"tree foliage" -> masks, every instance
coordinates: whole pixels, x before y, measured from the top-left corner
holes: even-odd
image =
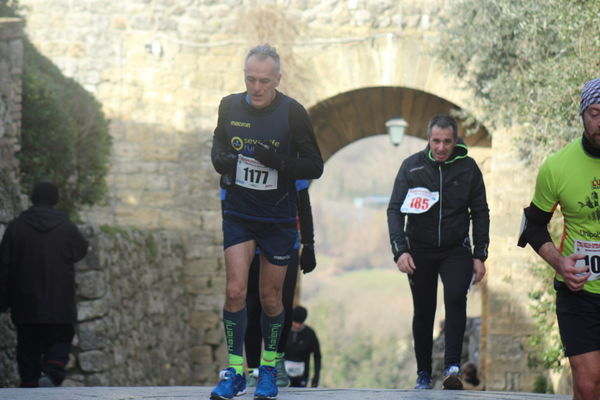
[[[105,176],[107,172],[110,150],[109,123],[102,111],[100,103],[76,81],[65,76],[49,59],[42,55],[28,39],[24,37],[24,62],[22,80],[22,105],[21,150],[17,155],[22,173],[21,184],[25,192],[29,192],[35,183],[41,181],[51,181],[58,186],[61,194],[58,207],[73,214],[83,205],[92,205],[101,200],[106,190]],[[16,1],[0,0],[0,16],[18,16],[18,5]]]
[[[538,284],[534,286],[528,294],[530,301],[529,306],[534,323],[534,331],[529,338],[529,342],[537,351],[529,355],[528,362],[529,366],[534,368],[541,367],[546,370],[562,371],[566,364],[566,360],[556,318],[556,293],[553,288],[554,270],[541,259],[537,259],[535,263],[527,268],[537,280]],[[562,212],[558,209],[549,225],[549,231],[554,242],[558,242],[562,234],[563,218]]]
[[[440,30],[440,40],[436,53],[449,72],[457,76],[467,89],[473,93],[475,101],[471,106],[482,113],[480,117],[491,131],[498,126],[518,126],[522,128],[517,146],[524,159],[536,166],[548,153],[559,149],[582,132],[578,116],[579,93],[583,83],[600,75],[600,25],[596,22],[600,16],[600,3],[596,0],[521,0],[461,0],[452,3]]]
[[[59,207],[70,212],[75,212],[83,205],[92,205],[102,198],[106,190],[105,177],[107,172],[110,147],[110,137],[108,133],[108,122],[101,110],[101,106],[96,99],[72,79],[64,77],[58,68],[36,50],[31,43],[25,42],[25,57],[23,79],[23,103],[21,151],[18,155],[23,173],[22,184],[26,190],[38,181],[50,180],[60,188],[61,196]]]

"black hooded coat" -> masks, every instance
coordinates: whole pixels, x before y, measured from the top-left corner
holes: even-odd
[[[12,321],[16,324],[70,324],[76,322],[75,285],[74,263],[82,259],[87,253],[88,243],[74,223],[69,220],[66,213],[44,205],[35,205],[22,213],[8,225],[0,245],[0,309],[10,307]]]

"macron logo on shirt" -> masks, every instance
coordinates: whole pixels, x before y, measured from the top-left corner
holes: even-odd
[[[230,121],[230,125],[238,127],[247,128],[251,128],[251,124],[252,123],[248,122],[232,121],[234,120]]]

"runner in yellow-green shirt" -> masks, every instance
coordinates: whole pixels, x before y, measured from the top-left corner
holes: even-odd
[[[525,209],[519,244],[523,248],[528,242],[536,252],[556,270],[556,278],[554,284],[557,294],[557,317],[562,341],[572,369],[574,400],[599,400],[600,394],[600,198],[600,78],[587,82],[582,90],[580,112],[584,128],[583,136],[548,158],[541,167],[537,177],[534,197],[529,207]],[[555,209],[559,204],[564,217],[564,229],[558,248],[551,240],[547,227]]]

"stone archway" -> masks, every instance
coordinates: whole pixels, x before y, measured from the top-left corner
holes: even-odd
[[[397,87],[369,87],[346,92],[324,100],[310,108],[309,112],[312,119],[315,132],[323,156],[325,161],[338,150],[352,142],[370,136],[386,132],[385,122],[394,116],[401,115],[408,123],[407,134],[426,139],[427,125],[432,117],[438,114],[448,114],[452,109],[459,110],[459,106],[449,101],[432,94],[416,89]],[[491,147],[491,139],[486,129],[482,128],[472,135],[464,136],[465,129],[459,120],[459,131],[468,146]]]
[[[407,121],[408,125],[406,134],[417,138],[426,139],[427,133],[427,126],[432,117],[439,114],[449,114],[451,110],[461,110],[460,106],[448,100],[422,90],[397,86],[374,86],[347,91],[321,101],[308,109],[324,160],[328,160],[337,152],[346,146],[365,138],[386,133],[385,122],[399,115]],[[469,154],[476,159],[484,175],[489,175],[491,168],[492,140],[486,128],[482,127],[475,133],[466,136],[467,127],[459,120],[459,133],[469,148]],[[483,312],[487,294],[485,286],[481,285],[482,289],[474,299],[476,303],[481,302],[481,312]],[[486,359],[481,351],[482,356],[476,360],[483,363]],[[386,232],[385,240],[387,244],[387,227],[384,222],[382,227]],[[395,176],[397,170],[390,170],[390,174]],[[372,246],[369,251],[374,251]],[[376,157],[373,161],[378,162]]]

